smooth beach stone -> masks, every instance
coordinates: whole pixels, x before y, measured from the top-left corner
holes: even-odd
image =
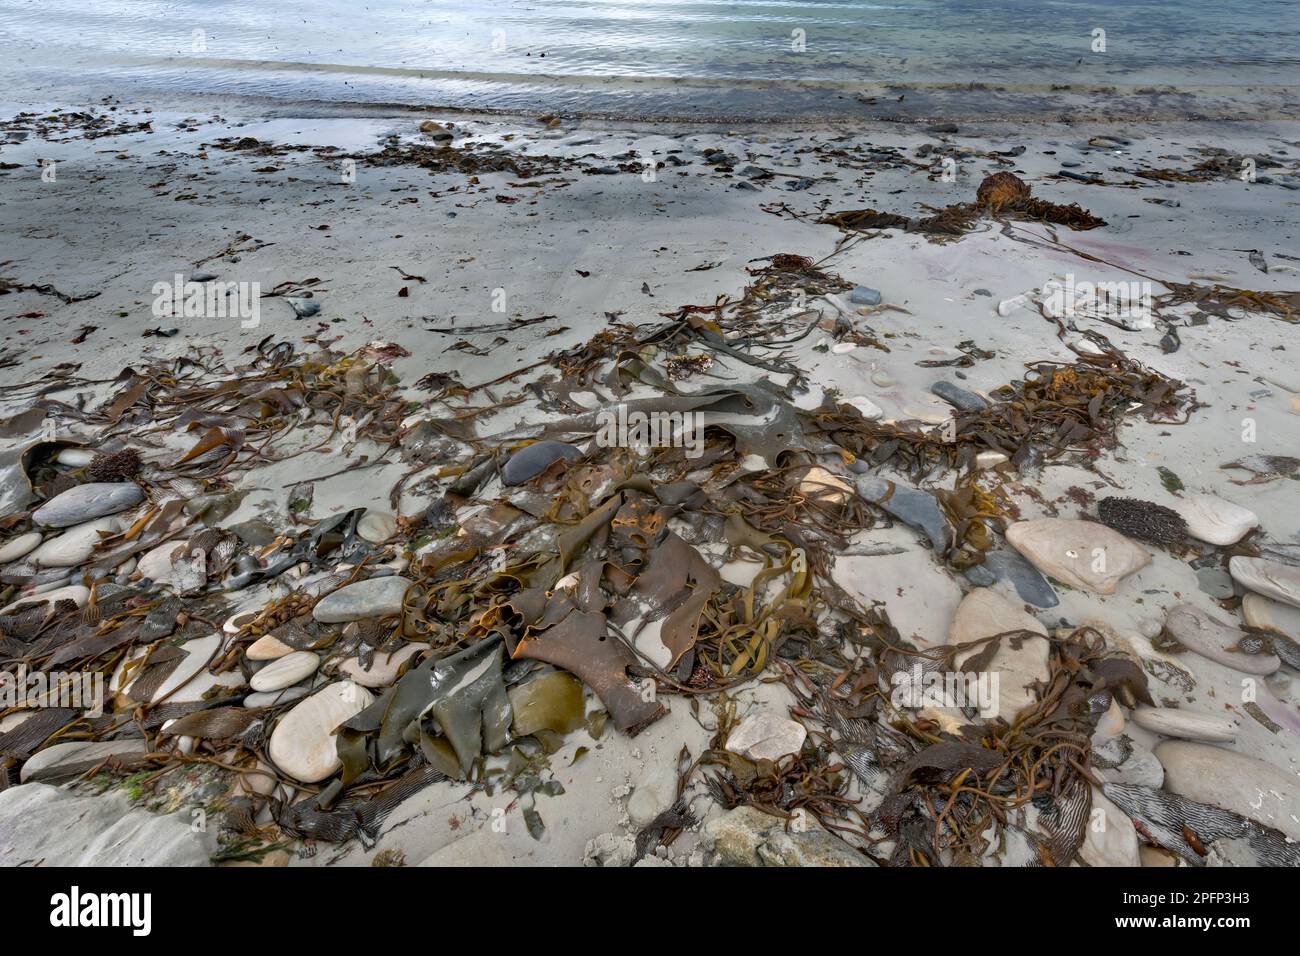
[[[1085,827],[1083,843],[1078,852],[1083,861],[1092,867],[1140,867],[1139,842],[1135,826],[1129,817],[1102,794],[1098,788],[1092,787],[1092,814]],[[1101,819],[1097,818],[1101,810]]]
[[[1036,703],[1037,698],[1032,688],[1036,682],[1045,683],[1049,676],[1050,646],[1044,626],[1021,608],[989,589],[976,589],[967,595],[958,607],[948,633],[948,644],[955,646],[1010,631],[1029,631],[1038,636],[1004,637],[986,669],[997,676],[997,714],[980,714],[987,719],[1002,718],[1010,723],[1021,710]],[[981,644],[969,650],[956,653],[954,664],[959,668],[968,660],[986,652],[988,644]]]
[[[852,342],[838,342],[831,346],[831,352],[834,354],[847,354],[857,350],[857,345]]]
[[[870,377],[871,382],[878,387],[883,388],[890,388],[896,384],[896,380],[886,372],[881,369],[872,373]]]
[[[122,530],[122,522],[115,516],[107,516],[68,528],[61,534],[49,538],[31,553],[29,560],[42,567],[69,567],[79,565],[88,559],[101,539],[101,533],[111,533]]]
[[[544,440],[529,445],[513,453],[502,469],[501,476],[503,484],[511,487],[528,481],[545,471],[549,466],[560,459],[575,460],[581,457],[581,452],[572,446],[562,442],[551,440]]]
[[[28,759],[20,771],[20,782],[51,780],[59,780],[76,776],[93,766],[113,756],[140,755],[149,752],[144,739],[130,739],[98,742],[90,741],[77,741],[57,744],[43,749]]]
[[[1093,745],[1093,761],[1099,776],[1108,782],[1160,788],[1164,779],[1164,769],[1151,750],[1133,740],[1125,733],[1118,737],[1099,744],[1094,736]]]
[[[882,302],[882,293],[875,289],[858,284],[851,292],[849,296],[849,300],[852,304],[859,305],[873,306],[878,305]]]
[[[808,733],[803,725],[788,718],[765,712],[748,715],[731,731],[726,744],[727,750],[754,760],[764,759],[775,761],[785,756],[799,753]]]
[[[847,404],[851,405],[859,411],[865,420],[872,421],[878,420],[883,417],[884,413],[883,409],[878,405],[865,396],[856,396],[847,400]]]
[[[982,563],[967,570],[966,576],[972,583],[984,588],[998,582],[1009,582],[1022,600],[1041,608],[1056,607],[1059,603],[1059,597],[1044,576],[1018,552],[1013,550],[987,551]]]
[[[1230,559],[1229,570],[1235,580],[1248,589],[1264,596],[1295,607],[1300,607],[1300,568],[1265,559],[1236,556]]]
[[[970,412],[980,411],[989,407],[988,401],[976,394],[945,381],[940,381],[931,386],[931,392],[961,411]]]
[[[0,548],[0,564],[8,563],[20,559],[36,549],[43,539],[41,533],[33,531],[16,537],[12,539]]]
[[[396,519],[390,514],[378,511],[367,510],[362,516],[357,525],[357,534],[366,541],[376,544],[380,544],[388,540],[396,533],[397,527]]]
[[[985,470],[990,469],[1006,463],[1010,460],[1009,456],[1002,452],[994,451],[986,451],[977,453],[975,460],[976,469]]]
[[[1217,497],[1205,494],[1194,494],[1178,500],[1173,509],[1185,520],[1188,534],[1202,541],[1221,546],[1234,544],[1250,531],[1260,525],[1259,517],[1249,510]]]
[[[857,480],[856,488],[859,495],[876,504],[891,515],[925,534],[935,551],[941,551],[947,546],[948,524],[937,502],[930,494],[900,485],[878,477],[865,477]]]
[[[401,576],[390,575],[357,582],[336,590],[320,600],[313,609],[313,618],[320,623],[339,623],[375,617],[394,616],[401,612],[403,595],[413,582]]]
[[[1236,740],[1236,725],[1229,719],[1177,708],[1138,707],[1132,714],[1133,721],[1139,726],[1163,736],[1210,742],[1230,743]]]
[[[251,693],[244,698],[243,703],[244,708],[253,709],[274,706],[299,700],[307,696],[311,692],[310,688],[303,686],[292,686],[281,690]]]
[[[1221,807],[1281,831],[1293,840],[1300,840],[1300,778],[1267,762],[1208,744],[1170,740],[1158,744],[1153,751],[1165,769],[1164,789],[1189,799]]]
[[[1244,632],[1189,604],[1180,604],[1170,610],[1164,626],[1178,642],[1204,657],[1244,673],[1266,676],[1278,670],[1281,664],[1280,659],[1272,653],[1251,655],[1227,650],[1246,636]]]
[[[293,648],[268,633],[260,638],[248,647],[245,653],[247,658],[251,661],[274,661],[294,652]]]
[[[68,467],[79,468],[89,465],[97,455],[95,451],[90,449],[69,447],[60,450],[56,457],[57,463]]]
[[[807,497],[834,504],[843,503],[853,491],[852,486],[842,478],[819,466],[814,466],[806,472],[798,487],[799,493]]]
[[[304,783],[316,783],[332,775],[341,765],[337,752],[334,729],[374,702],[370,692],[351,681],[344,680],[331,684],[299,703],[280,720],[272,733],[268,750],[270,757],[282,772]]]
[[[130,482],[113,483],[109,482],[95,482],[76,486],[58,495],[33,512],[32,519],[38,524],[48,527],[67,527],[119,512],[139,504],[144,500],[144,493],[138,485]]]
[[[171,587],[174,569],[173,554],[185,554],[185,541],[169,540],[140,556],[136,568],[141,578],[147,578],[163,587]]]
[[[0,610],[0,614],[6,614],[22,606],[32,606],[44,602],[48,602],[51,609],[56,602],[63,600],[71,600],[79,607],[84,607],[89,598],[89,588],[82,585],[68,585],[37,594],[31,594],[21,597]]]
[[[1093,738],[1094,746],[1108,741],[1120,735],[1123,731],[1127,722],[1123,710],[1117,701],[1113,699],[1106,712],[1102,714],[1094,730]]]
[[[377,652],[373,655],[370,670],[363,669],[359,658],[350,658],[339,666],[339,673],[365,687],[375,688],[388,686],[394,682],[402,665],[413,656],[426,648],[426,645],[411,644],[390,652]]]
[[[255,692],[266,692],[280,690],[296,684],[315,673],[320,663],[320,657],[311,651],[295,651],[268,664],[252,676],[249,684]]]
[[[220,645],[222,638],[216,635],[210,635],[192,640],[180,646],[186,655],[152,695],[149,704],[158,703],[165,696],[188,682],[195,683],[192,679],[204,669]],[[169,703],[186,702],[182,699],[181,692],[177,692],[167,699]],[[124,688],[129,695],[131,688],[131,684]],[[187,685],[186,689],[192,694],[194,690]]]
[[[1152,556],[1144,548],[1102,524],[1075,519],[1041,518],[1012,524],[1006,531],[1006,540],[1041,572],[1068,585],[1106,595],[1113,594],[1119,582],[1128,575],[1150,564]]]
[[[1290,638],[1294,641],[1300,641],[1300,609],[1254,593],[1247,593],[1242,600],[1241,609],[1246,622],[1251,627],[1274,631]]]

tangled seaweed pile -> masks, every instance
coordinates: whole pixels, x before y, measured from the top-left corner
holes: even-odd
[[[753,806],[783,818],[804,810],[880,864],[973,864],[1019,833],[1041,864],[1066,865],[1079,851],[1091,801],[1091,735],[1114,700],[1150,702],[1142,669],[1089,628],[1050,637],[1019,629],[923,652],[900,638],[881,606],[863,607],[832,578],[834,559],[855,532],[894,518],[919,528],[956,569],[977,567],[1007,529],[997,470],[976,476],[973,457],[994,450],[1021,473],[1064,454],[1086,464],[1134,412],[1173,423],[1193,405],[1184,388],[1095,338],[1074,363],[1042,362],[936,432],[908,422],[877,422],[832,396],[812,410],[793,403],[807,383],[789,348],[817,329],[874,338],[808,305],[850,286],[805,257],[778,254],[756,269],[741,296],[681,307],[650,328],[614,323],[580,347],[551,355],[545,373],[502,398],[492,391],[528,369],[471,387],[441,372],[419,380],[417,402],[388,369],[401,347],[377,342],[350,354],[263,340],[233,369],[208,352],[126,370],[111,383],[81,380],[70,366],[51,379],[6,388],[5,399],[28,407],[0,425],[6,435],[24,435],[57,417],[85,439],[34,441],[4,461],[0,666],[42,675],[51,700],[62,672],[100,675],[103,698],[0,715],[0,783],[140,770],[140,786],[203,767],[232,782],[222,801],[227,858],[249,858],[292,840],[371,840],[394,807],[436,780],[519,793],[533,835],[546,827],[537,799],[562,790],[547,761],[567,732],[639,734],[679,698],[693,708],[711,699],[720,717],[713,747],[683,764],[680,793],[698,770],[723,807]],[[226,525],[262,468],[311,454],[366,448],[345,471],[401,460],[407,469],[390,491],[396,517],[361,509],[311,519],[311,478],[292,485],[288,513]],[[919,712],[891,702],[888,687],[913,667],[973,672],[1031,640],[1044,644],[1045,677],[1030,705],[990,717]],[[785,681],[812,733],[797,752],[773,761],[729,751],[733,691],[765,674]],[[697,443],[601,440],[603,427],[639,416],[703,416]],[[642,832],[637,854],[673,839],[690,818],[679,802]],[[497,416],[530,397],[552,418],[488,433]],[[981,190],[980,210],[1028,210],[1024,196],[1008,181],[1009,193]],[[112,392],[97,408],[69,405],[47,395],[102,385]],[[912,479],[953,479],[934,495],[875,476],[882,468]],[[688,390],[691,380],[723,366],[753,379]],[[1133,518],[1122,505],[1102,516],[1127,526]],[[854,488],[837,470],[868,474]],[[589,714],[584,687],[601,703]]]

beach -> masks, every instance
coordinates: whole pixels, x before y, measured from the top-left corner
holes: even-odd
[[[1300,405],[1292,319],[1256,310],[1178,322],[1175,348],[1151,322],[1051,321],[1038,307],[1054,284],[1136,283],[1139,296],[1193,283],[1285,294],[1295,289],[1296,124],[1292,121],[1024,124],[685,123],[334,108],[303,119],[108,106],[64,123],[58,109],[8,109],[0,167],[3,232],[6,416],[19,414],[33,392],[13,387],[74,371],[82,386],[40,393],[84,410],[112,400],[124,370],[196,355],[234,367],[268,339],[377,353],[411,399],[409,422],[428,410],[414,382],[447,374],[503,406],[474,424],[480,437],[545,423],[552,416],[527,384],[554,370],[553,360],[619,323],[648,328],[688,307],[737,297],[774,255],[803,256],[826,273],[879,292],[880,305],[847,309],[868,322],[876,345],[845,343],[832,302],[811,305],[822,323],[790,348],[809,385],[793,404],[811,411],[830,399],[865,398],[884,419],[943,425],[952,408],[930,388],[940,380],[985,397],[1040,362],[1071,363],[1087,329],[1194,393],[1195,403],[1179,425],[1130,417],[1090,462],[995,472],[1016,520],[1089,517],[1107,495],[1174,506],[1183,495],[1209,493],[1255,513],[1264,531],[1259,554],[1294,564],[1300,533],[1292,476],[1271,479],[1221,466],[1252,456],[1294,454]],[[698,757],[718,728],[717,714],[670,695],[666,715],[638,733],[572,731],[548,757],[551,792],[528,797],[545,828],[531,833],[515,793],[447,780],[431,784],[389,813],[373,839],[276,850],[261,862],[296,865],[451,865],[701,864],[714,858],[706,824],[724,813],[698,784],[686,794],[693,820],[671,844],[637,855],[635,836],[674,804],[682,749]],[[921,649],[943,644],[971,581],[935,556],[915,530],[898,520],[858,534],[834,562],[834,581],[865,605],[881,601],[899,635]],[[440,482],[412,483],[389,498],[408,465],[362,443],[260,464],[232,482],[244,495],[222,526],[284,513],[292,487],[311,484],[311,520],[362,508],[415,516],[437,498]],[[1139,664],[1169,658],[1150,644],[1172,607],[1187,604],[1232,621],[1234,604],[1208,592],[1185,553],[1149,547],[1154,556],[1110,595],[1064,586],[1057,606],[1033,609],[1002,583],[993,587],[1052,631],[1096,625]],[[1041,198],[1082,207],[1107,223],[1097,230],[986,218],[952,242],[894,228],[843,230],[817,220],[829,213],[870,207],[907,217],[974,199],[977,186],[995,172],[1013,172]],[[1192,685],[1147,666],[1153,705],[1184,707],[1232,722],[1236,751],[1295,776],[1300,762],[1293,731],[1242,709],[1238,670],[1184,650],[1175,660]],[[175,314],[157,303],[196,272],[258,292],[229,316]],[[758,680],[727,693],[739,714],[784,714],[794,701],[783,683]],[[1143,170],[1191,170],[1219,150],[1231,170],[1256,157],[1254,177],[1142,178]],[[435,142],[468,156],[516,159],[511,167],[422,168],[419,150]],[[722,354],[693,388],[777,378]],[[1267,680],[1279,708],[1294,713],[1300,693],[1286,667]],[[151,459],[187,445],[180,435],[140,437]],[[718,558],[724,579],[746,586],[757,565]],[[1162,736],[1119,717],[1135,746],[1150,749]],[[57,424],[57,438],[91,439],[74,417]],[[301,318],[289,300],[306,289],[320,310]],[[1137,863],[1137,839],[1115,851],[1122,859]],[[842,460],[815,459],[852,482]],[[595,394],[572,393],[578,407],[594,407]],[[951,476],[934,475],[927,488],[953,487]],[[177,801],[212,799],[200,790]]]

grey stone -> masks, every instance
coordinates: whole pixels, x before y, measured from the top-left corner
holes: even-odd
[[[931,386],[931,392],[961,411],[971,412],[980,411],[989,407],[989,403],[981,396],[945,381],[940,381]]]
[[[1196,573],[1200,590],[1214,598],[1224,600],[1232,597],[1234,593],[1234,584],[1230,575],[1219,568],[1200,568]]]
[[[880,291],[869,287],[859,285],[854,288],[850,294],[849,299],[851,303],[859,305],[873,306],[881,304],[882,299],[882,295]]]
[[[402,576],[391,575],[360,581],[338,589],[320,600],[313,609],[313,618],[320,623],[335,623],[352,621],[375,617],[394,616],[401,611],[403,597],[412,582]]]
[[[1059,603],[1059,597],[1044,576],[1018,552],[1007,550],[987,552],[983,563],[969,569],[966,573],[967,579],[977,586],[986,587],[998,582],[1010,582],[1022,600],[1041,608],[1056,607]]]
[[[947,547],[948,525],[935,499],[927,493],[876,477],[865,477],[857,480],[856,487],[859,495],[876,504],[888,513],[925,534],[935,550],[941,552]]]
[[[537,442],[519,450],[512,455],[502,470],[501,477],[504,484],[509,486],[519,485],[535,477],[556,461],[562,459],[575,460],[581,457],[581,452],[572,446],[558,441],[547,440]]]
[[[51,499],[33,513],[31,518],[38,524],[48,527],[68,527],[122,511],[141,503],[144,499],[144,493],[136,484],[129,482],[92,482],[73,487]]]

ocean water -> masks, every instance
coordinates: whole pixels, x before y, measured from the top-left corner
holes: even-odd
[[[89,102],[107,95],[134,102],[201,96],[251,98],[274,104],[400,104],[464,109],[697,118],[749,117],[793,120],[843,114],[879,117],[1005,115],[1016,118],[1076,111],[1233,116],[1243,103],[1291,116],[1300,82],[1300,5],[1293,0],[1185,0],[1181,2],[1025,0],[395,0],[0,0],[0,77],[6,101]]]

